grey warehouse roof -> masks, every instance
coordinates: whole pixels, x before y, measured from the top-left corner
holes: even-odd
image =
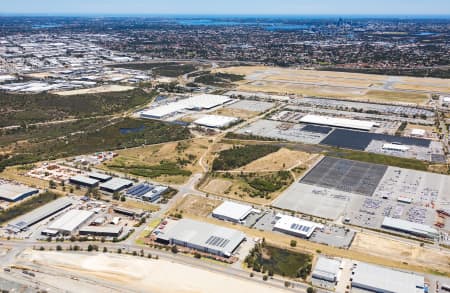
[[[0,198],[8,199],[13,201],[19,198],[25,194],[34,192],[38,192],[38,190],[34,188],[30,188],[26,186],[22,185],[18,185],[7,183],[3,184],[0,184]]]
[[[102,188],[110,190],[118,190],[123,188],[133,183],[134,182],[126,179],[118,178],[114,178],[104,183],[100,184],[100,188]]]
[[[423,288],[424,286],[424,277],[413,273],[409,273],[383,267],[359,262],[354,272],[352,283],[352,285],[362,288],[374,290],[378,292],[414,293],[424,292]]]
[[[241,204],[233,202],[227,201],[225,201],[212,212],[213,216],[225,217],[237,221],[239,221],[243,219],[249,215],[253,209],[251,206]]]
[[[167,226],[164,236],[168,239],[172,239],[183,242],[217,251],[221,251],[224,255],[231,256],[233,252],[245,238],[245,234],[237,230],[227,228],[207,223],[205,223],[188,219],[182,219]]]
[[[342,263],[338,260],[324,257],[320,256],[322,257],[319,257],[314,269],[312,276],[315,278],[329,280],[336,280],[340,269],[340,264]]]

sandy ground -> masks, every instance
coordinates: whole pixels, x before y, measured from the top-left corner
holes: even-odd
[[[207,217],[212,211],[222,203],[222,201],[215,199],[207,198],[200,196],[188,195],[182,199],[176,206],[176,210],[199,216]]]
[[[307,153],[298,151],[294,151],[284,148],[282,148],[276,152],[268,155],[252,162],[241,168],[237,169],[238,170],[258,172],[263,171],[272,171],[285,170],[307,161],[312,155]]]
[[[166,293],[188,293],[215,292],[219,293],[240,292],[257,292],[261,293],[282,292],[280,289],[276,289],[249,281],[235,278],[225,274],[221,274],[163,260],[155,260],[141,259],[120,255],[105,254],[89,255],[40,251],[27,251],[20,257],[22,262],[32,262],[36,265],[83,275],[120,285],[126,285],[129,289],[143,292]],[[65,284],[60,284],[63,289]]]
[[[268,67],[260,66],[248,66],[246,67],[233,67],[217,69],[217,71],[229,73],[246,75],[246,80],[237,83],[237,90],[245,91],[258,92],[262,91],[279,94],[292,94],[310,96],[318,96],[381,102],[399,102],[421,104],[427,102],[429,97],[427,93],[433,91],[450,92],[450,88],[447,81],[443,79],[395,77],[379,75],[375,75],[352,73],[317,71],[311,70],[299,70],[287,68]],[[408,92],[404,90],[420,92]]]
[[[231,181],[222,179],[213,179],[207,183],[203,189],[206,192],[214,194],[222,194],[226,191],[233,185]]]
[[[241,109],[226,108],[222,108],[210,113],[213,114],[218,115],[229,116],[238,118],[243,119],[248,119],[254,117],[260,113]]]
[[[119,92],[128,91],[133,89],[135,88],[130,86],[112,85],[104,85],[106,86],[101,86],[93,88],[66,91],[56,92],[56,94],[63,96],[79,95],[86,94],[104,93],[107,92]]]
[[[415,265],[426,265],[437,270],[446,268],[449,272],[450,255],[450,251],[439,251],[428,249],[421,247],[417,244],[412,245],[412,244],[391,239],[382,238],[374,234],[358,233],[354,240],[350,250],[361,252],[367,252],[373,255],[384,257],[391,259],[401,260],[407,263]]]

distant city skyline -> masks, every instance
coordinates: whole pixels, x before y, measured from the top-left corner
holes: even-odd
[[[301,15],[450,15],[450,0],[445,0],[257,0],[228,0],[213,3],[209,0],[166,0],[162,1],[128,0],[80,0],[76,1],[70,0],[15,0],[3,2],[0,8],[0,14],[28,14],[51,15],[170,15]]]

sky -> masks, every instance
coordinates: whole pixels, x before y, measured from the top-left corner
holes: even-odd
[[[77,15],[93,14],[102,15],[109,15],[116,14],[120,15],[135,14],[141,15],[150,14],[175,14],[194,15],[209,14],[236,15],[240,14],[247,15],[356,15],[450,15],[450,0],[219,0],[86,0],[0,0],[0,14],[37,14],[60,15],[68,14]]]

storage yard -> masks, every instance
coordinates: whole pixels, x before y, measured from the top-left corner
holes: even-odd
[[[437,226],[438,211],[449,209],[449,196],[447,191],[450,186],[450,176],[365,163],[326,157],[316,165],[299,181],[293,184],[274,201],[273,205],[279,208],[296,211],[322,218],[335,220],[341,217],[346,223],[374,229],[388,229],[396,232],[411,234],[417,236],[431,238],[438,238],[439,232],[438,228],[442,228],[441,233],[448,233],[448,220]],[[399,220],[392,220],[387,224],[390,218]]]

